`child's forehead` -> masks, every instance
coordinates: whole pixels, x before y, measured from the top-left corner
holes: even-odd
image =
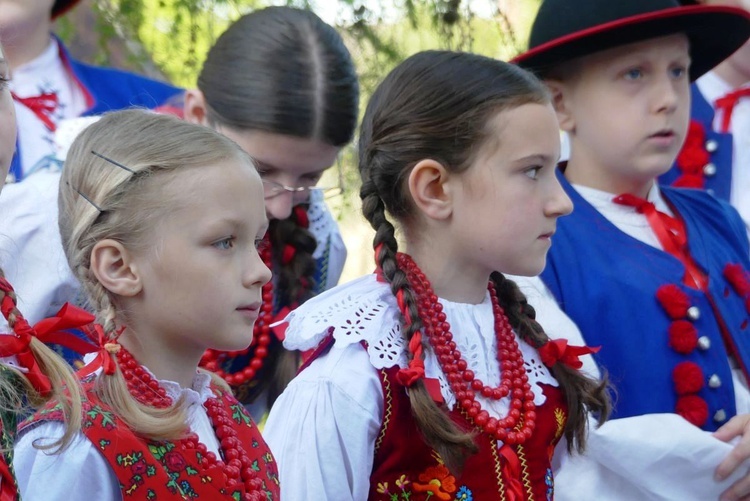
[[[664,57],[686,63],[690,55],[689,41],[686,35],[682,33],[678,33],[661,37],[652,38],[636,42],[625,44],[578,58],[582,69],[615,65],[622,61],[629,60],[647,59],[651,57]]]

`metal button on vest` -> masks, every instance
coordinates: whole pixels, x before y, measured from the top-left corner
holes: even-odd
[[[711,341],[709,337],[707,336],[702,336],[698,338],[698,345],[699,349],[705,351],[709,349],[711,345]]]
[[[721,381],[720,377],[716,374],[713,374],[709,379],[708,384],[710,388],[716,389],[720,387],[721,385]]]
[[[726,421],[727,417],[726,411],[724,409],[720,409],[715,413],[713,417],[714,421],[718,422],[722,422]]]
[[[700,309],[696,306],[692,306],[688,308],[687,313],[688,318],[694,321],[699,319],[700,317]]]
[[[703,168],[703,172],[705,176],[710,177],[715,176],[717,169],[714,163],[707,163]]]
[[[711,139],[706,141],[705,146],[706,150],[710,153],[715,152],[718,148],[718,142],[715,140]]]

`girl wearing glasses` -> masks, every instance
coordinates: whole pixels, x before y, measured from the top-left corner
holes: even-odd
[[[256,325],[253,345],[247,350],[235,353],[209,351],[202,362],[205,367],[221,374],[256,418],[260,419],[296,372],[300,360],[297,353],[285,352],[282,347],[283,332],[269,325],[315,294],[337,284],[347,253],[337,226],[324,205],[324,188],[316,186],[325,171],[336,163],[340,151],[352,138],[357,118],[359,89],[355,69],[350,55],[338,33],[310,11],[284,7],[271,7],[243,16],[222,34],[209,52],[197,82],[199,88],[185,92],[183,111],[185,120],[210,126],[233,140],[254,158],[263,180],[266,211],[270,224],[263,255],[267,265],[273,270],[274,278],[264,289],[264,307]]]

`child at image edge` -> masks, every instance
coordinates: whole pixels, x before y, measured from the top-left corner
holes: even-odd
[[[550,461],[556,443],[564,434],[572,449],[584,447],[588,411],[607,416],[608,402],[604,386],[578,373],[578,355],[590,350],[549,342],[517,288],[498,271],[532,275],[542,270],[557,220],[572,209],[553,172],[561,150],[557,125],[547,92],[536,78],[515,66],[472,54],[430,51],[411,56],[388,75],[371,98],[364,117],[359,144],[363,213],[375,230],[376,273],[335,288],[305,303],[289,315],[285,347],[318,350],[273,406],[263,433],[279,461],[283,499],[389,500],[404,499],[548,500],[554,495]],[[399,253],[393,220],[403,229],[406,253]]]
[[[83,131],[70,148],[60,185],[60,231],[66,255],[101,323],[93,330],[100,346],[96,357],[80,371],[86,393],[82,430],[68,448],[54,455],[38,448],[61,434],[58,409],[52,404],[21,425],[14,453],[19,490],[24,499],[66,500],[179,499],[198,497],[214,500],[277,500],[279,487],[274,460],[254,423],[222,379],[197,367],[205,349],[238,350],[249,346],[261,303],[261,288],[271,277],[256,248],[267,230],[262,183],[251,159],[232,141],[208,128],[140,110],[110,113]],[[50,488],[49,479],[54,479],[62,488]]]
[[[750,478],[741,462],[750,455],[750,392],[746,383],[750,361],[750,269],[748,240],[742,220],[731,206],[702,191],[658,186],[656,179],[670,168],[686,136],[690,111],[690,83],[738,49],[750,37],[750,14],[742,9],[723,6],[680,6],[675,0],[544,0],[533,24],[528,51],[514,61],[541,74],[551,91],[560,126],[570,138],[570,161],[560,165],[559,177],[574,206],[574,212],[559,223],[541,285],[519,283],[546,322],[551,316],[531,292],[535,287],[551,308],[562,308],[581,332],[554,330],[572,342],[602,347],[594,357],[618,390],[611,421],[592,433],[586,455],[565,462],[559,471],[558,499],[605,499],[612,501],[639,499],[742,500],[750,493]]]

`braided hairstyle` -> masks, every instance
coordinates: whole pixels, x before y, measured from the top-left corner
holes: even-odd
[[[50,399],[60,403],[66,426],[64,434],[57,440],[36,447],[45,450],[55,448],[55,453],[64,450],[80,430],[82,421],[82,400],[79,382],[68,364],[41,341],[32,335],[28,347],[44,375],[49,379],[51,390],[47,395],[41,394],[24,373],[8,365],[3,365],[5,369],[10,370],[22,384],[22,389],[5,378],[0,378],[0,407],[3,413],[18,414],[27,403],[37,409]],[[9,327],[14,331],[26,321],[17,307],[17,299],[14,291],[0,288],[0,303],[7,296],[12,302],[12,308],[4,312]],[[0,268],[0,280],[5,278],[4,272]],[[16,430],[5,430],[12,434]]]
[[[154,227],[167,216],[174,205],[163,188],[186,169],[218,164],[230,160],[254,165],[249,156],[232,141],[209,128],[185,122],[175,117],[134,109],[109,113],[83,131],[71,146],[61,178],[59,201],[59,225],[64,250],[71,269],[83,287],[90,305],[97,315],[109,343],[116,343],[117,325],[127,324],[127,312],[118,308],[118,296],[99,283],[91,267],[92,248],[102,239],[114,239],[133,251],[153,250],[153,239],[149,237],[149,229]],[[137,433],[153,439],[174,439],[182,437],[186,428],[186,410],[181,400],[165,410],[142,405],[131,396],[117,361],[115,373],[110,376],[103,372],[96,378],[95,389],[98,396]],[[128,170],[118,167],[96,155],[92,151],[126,166]],[[228,390],[226,384],[217,376],[212,375],[213,381]]]
[[[358,115],[359,88],[356,71],[351,56],[337,31],[309,10],[286,7],[268,7],[243,16],[233,23],[218,39],[208,54],[198,79],[198,86],[205,99],[209,124],[238,131],[254,130],[312,140],[341,148],[352,140]],[[318,243],[302,221],[298,211],[308,209],[306,204],[296,207],[289,219],[270,221],[269,234],[274,255],[275,305],[293,307],[303,302],[312,295],[316,262],[312,255]],[[239,391],[250,395],[242,400],[248,404],[266,389],[269,407],[295,374],[298,364],[298,355],[284,351],[281,342],[273,337],[263,370],[253,380],[253,388]],[[283,263],[279,256],[288,245],[296,248],[292,259]]]
[[[529,103],[549,104],[549,96],[543,84],[531,74],[513,65],[477,55],[444,51],[426,51],[408,58],[389,74],[375,91],[367,107],[361,128],[359,143],[359,167],[362,179],[361,196],[364,216],[375,230],[374,245],[377,250],[376,260],[395,296],[401,294],[411,322],[402,314],[402,332],[408,343],[423,326],[417,314],[415,295],[395,258],[398,248],[394,227],[386,213],[402,224],[408,224],[413,218],[413,206],[406,184],[411,169],[422,159],[430,158],[440,163],[451,172],[460,173],[469,168],[474,156],[490,133],[488,123],[495,113]],[[427,443],[439,453],[449,468],[459,471],[466,457],[477,449],[467,430],[459,429],[446,413],[433,402],[421,380],[409,388],[409,396],[414,417]],[[569,447],[584,448],[588,411],[594,411],[604,420],[610,410],[605,383],[599,383],[558,362],[551,370],[566,394],[570,415],[565,431]],[[515,284],[496,272],[491,277],[496,286],[499,300],[517,334],[532,346],[539,347],[549,338],[534,320],[534,313]],[[422,352],[430,349],[427,339],[422,339]]]

